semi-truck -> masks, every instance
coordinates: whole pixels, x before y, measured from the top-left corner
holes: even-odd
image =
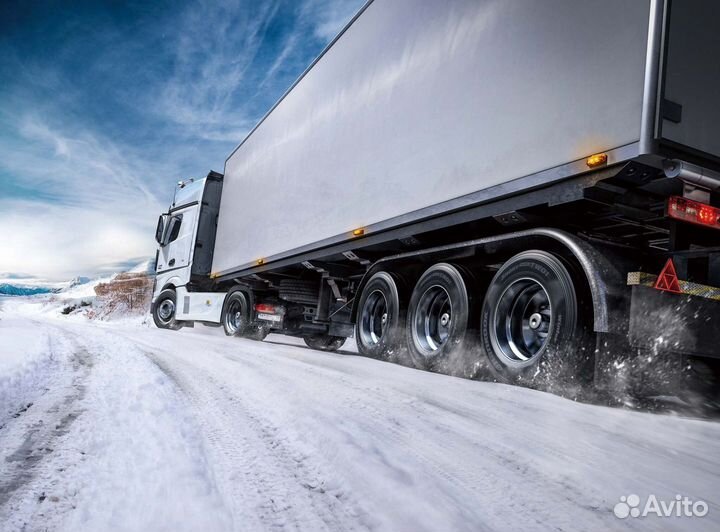
[[[300,337],[312,348],[334,352],[353,336],[360,354],[468,377],[484,372],[505,383],[602,382],[610,368],[643,375],[655,359],[663,359],[665,378],[691,373],[717,390],[720,331],[720,78],[720,4],[711,0],[454,0],[450,1],[370,0],[228,156],[223,171],[178,183],[171,207],[159,217],[156,234],[158,245],[152,312],[157,327],[175,329],[199,323],[223,327],[227,335],[263,340],[270,332]]]

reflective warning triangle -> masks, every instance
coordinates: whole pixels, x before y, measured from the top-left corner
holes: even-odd
[[[668,259],[663,269],[659,275],[655,284],[654,288],[662,291],[666,291],[674,293],[682,293],[682,291],[672,259]]]

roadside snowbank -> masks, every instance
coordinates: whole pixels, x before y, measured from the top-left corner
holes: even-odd
[[[17,296],[0,298],[0,317],[3,312],[7,315],[21,316],[33,319],[58,319],[64,322],[84,323],[89,320],[98,321],[108,321],[118,324],[133,326],[148,326],[153,322],[148,309],[129,309],[116,302],[109,304],[96,296],[94,288],[100,284],[111,282],[116,276],[101,278],[71,287],[57,293],[28,296]]]
[[[52,339],[47,331],[39,330],[32,322],[13,320],[0,312],[0,427],[4,426],[9,418],[28,406],[48,385],[55,370],[60,362],[55,349],[61,340]]]
[[[85,327],[69,322],[36,321],[2,315],[0,336],[4,341],[0,382],[9,383],[0,404],[9,406],[8,422],[0,428],[0,521],[3,532],[37,530],[193,531],[207,530],[220,531],[232,529],[232,519],[219,493],[205,453],[203,439],[185,400],[171,380],[156,367],[141,349],[99,327]]]
[[[83,460],[67,474],[58,497],[73,500],[76,509],[60,529],[70,532],[85,530],[221,531],[231,529],[231,520],[216,489],[203,447],[202,437],[189,412],[186,402],[170,380],[144,354],[130,344],[100,332],[86,348],[92,354],[94,367],[87,385],[87,393],[81,405],[85,411],[73,428],[72,446],[83,450]]]

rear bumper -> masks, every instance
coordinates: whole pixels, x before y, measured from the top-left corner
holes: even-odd
[[[678,354],[720,358],[720,301],[710,297],[665,292],[640,284],[634,284],[631,288],[631,301],[629,327],[629,340],[634,347],[649,348],[656,353],[669,352]]]

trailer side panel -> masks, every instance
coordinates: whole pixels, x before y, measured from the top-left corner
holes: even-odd
[[[720,3],[714,0],[680,0],[670,3],[666,58],[664,70],[664,98],[661,104],[661,138],[720,159],[720,30]]]
[[[301,79],[227,160],[213,268],[217,275],[233,271],[262,259],[395,217],[611,149],[633,143],[639,140],[650,1],[550,0],[546,1],[460,0],[453,2],[417,2],[413,0],[375,0]]]

